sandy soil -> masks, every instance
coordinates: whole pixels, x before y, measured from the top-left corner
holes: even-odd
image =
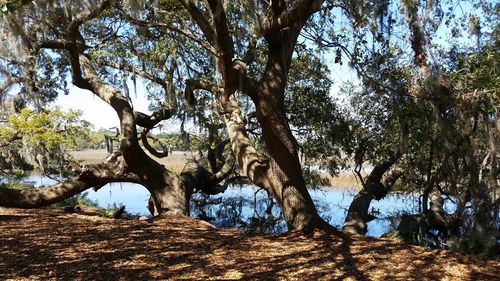
[[[346,235],[306,237],[295,235],[249,235],[230,230],[215,229],[206,223],[192,218],[180,216],[169,216],[154,222],[117,220],[66,213],[53,209],[20,210],[0,208],[0,280],[224,280],[452,280],[500,280],[500,261],[480,259],[442,250],[432,250],[403,244],[387,240]]]

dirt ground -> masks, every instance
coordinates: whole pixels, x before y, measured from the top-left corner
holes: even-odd
[[[309,280],[500,280],[500,261],[465,256],[443,250],[432,250],[403,244],[388,240],[347,235],[308,237],[294,235],[250,235],[231,230],[215,229],[207,223],[192,218],[180,216],[169,216],[154,222],[118,220],[67,213],[54,209],[41,209],[25,210],[0,208],[0,280]]]

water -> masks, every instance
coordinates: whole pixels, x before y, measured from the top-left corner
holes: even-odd
[[[133,214],[148,215],[149,211],[146,207],[147,200],[149,199],[149,193],[146,188],[139,184],[131,183],[111,183],[104,186],[96,192],[92,189],[85,191],[86,197],[92,201],[98,204],[99,207],[106,208],[111,208],[117,206],[126,205],[126,212]],[[52,179],[38,175],[31,175],[22,182],[30,183],[37,187],[56,183],[56,181]]]
[[[280,211],[276,202],[268,197],[265,191],[249,185],[231,186],[223,193],[210,197],[199,194],[193,194],[190,210],[192,216],[199,216],[208,219],[212,218],[212,224],[222,227],[235,227],[249,229],[261,228],[259,229],[272,232],[283,232],[286,228],[284,223],[280,218]],[[132,214],[149,215],[146,205],[150,193],[141,185],[130,183],[112,183],[101,188],[97,192],[91,189],[85,192],[87,198],[97,203],[99,207],[107,208],[125,205],[127,212]],[[390,194],[381,201],[372,201],[371,210],[378,218],[368,223],[368,235],[378,237],[394,227],[398,216],[402,213],[418,213],[418,196],[404,194]],[[354,189],[315,188],[310,190],[311,196],[320,215],[331,224],[337,227],[341,227],[346,215],[348,207],[356,193]],[[28,177],[25,181],[37,186],[54,184],[54,180],[36,175]],[[445,206],[447,210],[453,211],[453,207],[448,201]]]

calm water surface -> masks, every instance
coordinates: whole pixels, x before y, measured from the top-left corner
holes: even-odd
[[[280,232],[285,230],[285,225],[282,220],[279,220],[280,212],[276,202],[270,201],[265,191],[249,185],[231,186],[223,193],[209,198],[200,194],[195,194],[191,203],[191,215],[212,218],[212,224],[222,227],[245,227],[262,218],[267,221],[274,220],[274,224],[265,229],[269,231]],[[96,192],[92,190],[86,192],[87,198],[95,202],[101,207],[114,207],[125,205],[127,212],[134,214],[149,215],[146,205],[149,195],[148,191],[141,185],[129,183],[112,183],[103,187]],[[368,224],[368,236],[379,236],[387,232],[391,228],[391,223],[399,213],[413,213],[418,211],[418,197],[413,195],[390,194],[380,201],[372,201],[371,210],[378,218]],[[343,189],[321,188],[310,189],[310,193],[321,216],[331,224],[337,227],[341,226],[345,218],[349,206],[357,190],[347,188]],[[38,186],[53,184],[55,181],[39,176],[29,176],[26,180]]]

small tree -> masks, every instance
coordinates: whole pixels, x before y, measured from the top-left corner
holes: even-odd
[[[45,174],[61,173],[67,170],[70,162],[73,162],[66,149],[72,149],[76,148],[78,139],[88,137],[90,127],[89,123],[81,119],[81,112],[69,110],[67,113],[58,108],[40,112],[36,112],[27,108],[23,108],[19,113],[11,115],[0,127],[0,135],[5,142],[0,145],[4,148],[3,152],[12,155],[16,154],[20,157],[16,159],[4,159],[4,164],[9,164],[1,168],[12,169],[16,167],[18,161],[23,161],[30,164]]]

